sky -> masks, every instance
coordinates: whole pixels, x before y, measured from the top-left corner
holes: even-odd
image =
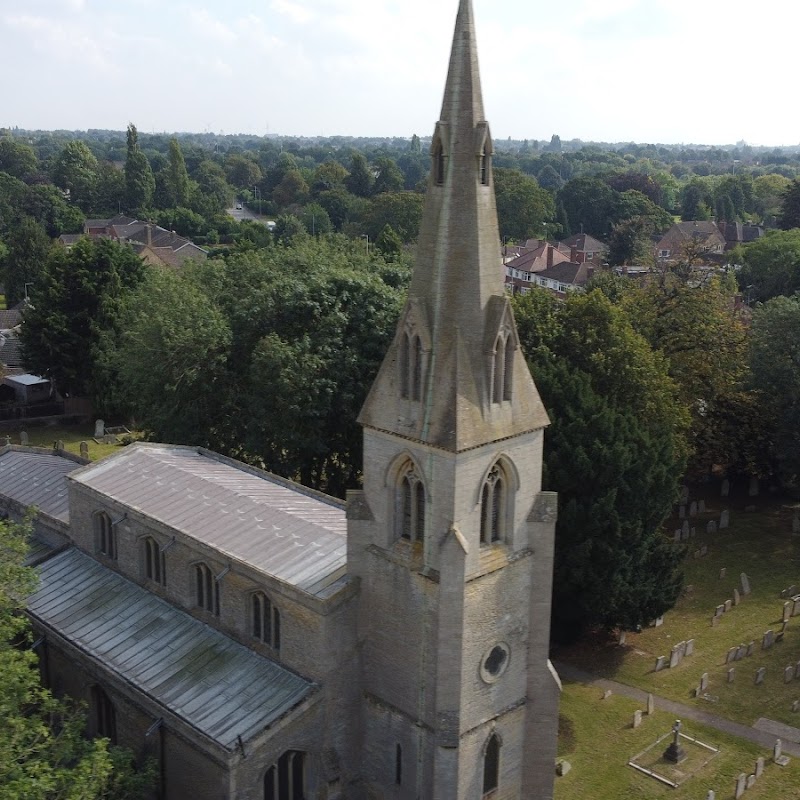
[[[439,115],[458,0],[41,0],[0,0],[0,127],[52,130],[123,129],[132,121],[142,132],[212,132],[317,136],[429,136]],[[733,0],[474,0],[485,109],[494,139],[571,139],[660,143],[791,145],[800,144],[800,103],[797,96],[797,34],[800,12],[798,0],[769,0],[766,6]]]

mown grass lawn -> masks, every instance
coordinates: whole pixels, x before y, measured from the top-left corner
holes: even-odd
[[[56,425],[32,426],[25,428],[28,435],[28,445],[34,447],[53,448],[55,442],[62,441],[66,451],[80,455],[80,442],[87,441],[90,460],[95,461],[111,454],[121,447],[121,444],[98,444],[93,440],[94,424],[84,425]],[[12,444],[20,444],[20,431],[2,431],[0,435],[0,443],[4,443],[6,435],[10,436]],[[134,439],[139,435],[133,432]]]
[[[556,778],[555,800],[700,800],[704,800],[709,789],[715,789],[717,800],[728,800],[734,796],[735,779],[741,773],[752,774],[758,756],[765,757],[765,771],[755,786],[746,793],[747,800],[787,800],[800,796],[800,760],[793,759],[787,767],[779,767],[771,762],[771,752],[751,743],[728,736],[690,721],[684,723],[683,732],[719,749],[719,754],[676,789],[672,788],[636,771],[627,762],[670,730],[674,720],[667,712],[658,711],[652,716],[644,715],[641,727],[634,730],[631,724],[633,713],[640,706],[633,700],[615,695],[603,701],[600,689],[566,682],[562,696],[560,714],[559,756],[569,761],[572,767],[566,776]],[[658,747],[666,747],[667,740]]]
[[[794,583],[800,586],[800,537],[791,535],[793,504],[773,497],[724,499],[708,493],[706,513],[690,521],[699,533],[690,543],[685,563],[685,591],[675,608],[665,616],[663,626],[648,628],[640,633],[628,633],[625,647],[619,647],[615,640],[585,642],[558,652],[558,657],[604,677],[608,677],[679,702],[694,704],[711,713],[751,725],[761,716],[800,727],[800,713],[791,711],[792,702],[800,698],[800,678],[785,684],[783,675],[785,666],[800,662],[800,615],[790,621],[783,641],[764,651],[761,642],[766,630],[780,631],[783,602],[779,593]],[[672,645],[694,637],[695,652],[676,668],[653,672],[657,655],[669,656]],[[716,607],[732,597],[742,571],[749,575],[752,592],[721,618],[715,628],[710,623]],[[730,508],[730,529],[706,535],[706,521],[719,518],[722,508]],[[755,642],[753,655],[731,664],[725,664],[729,647]],[[704,671],[709,674],[708,699],[695,699],[694,692]],[[763,685],[754,686],[755,671],[764,666],[767,674]],[[709,555],[695,560],[693,552],[706,543]],[[727,683],[727,668],[735,667],[735,681]],[[680,526],[675,518],[667,524],[670,531]],[[720,579],[720,569],[726,568],[726,577]]]

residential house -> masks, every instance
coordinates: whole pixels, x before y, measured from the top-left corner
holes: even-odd
[[[726,240],[716,223],[712,221],[686,221],[676,223],[659,239],[655,246],[655,254],[658,261],[663,262],[676,260],[682,257],[690,246],[696,247],[709,256],[721,256],[726,248]]]
[[[603,242],[587,234],[581,233],[572,236],[560,242],[560,245],[568,251],[570,258],[572,262],[581,264],[585,262],[590,262],[599,267],[606,259],[609,248]]]

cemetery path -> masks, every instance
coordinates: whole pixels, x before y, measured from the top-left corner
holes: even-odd
[[[775,743],[776,736],[765,731],[756,729],[712,714],[697,708],[654,695],[656,708],[671,713],[677,718],[695,721],[730,735],[738,737],[771,749]],[[570,664],[558,661],[554,663],[557,672],[564,679],[597,687],[639,701],[645,709],[648,693],[638,688],[594,675]],[[782,752],[800,758],[800,744],[782,739]]]

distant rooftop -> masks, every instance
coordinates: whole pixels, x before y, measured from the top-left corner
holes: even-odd
[[[196,729],[231,751],[240,735],[245,742],[290,711],[313,691],[313,684],[243,646],[95,561],[72,547],[43,562],[39,568],[39,588],[28,600],[29,613],[97,661]]]
[[[339,501],[199,449],[175,446],[135,444],[104,460],[81,469],[71,479],[213,548],[310,594],[321,596],[346,573],[346,521],[344,507]]]

